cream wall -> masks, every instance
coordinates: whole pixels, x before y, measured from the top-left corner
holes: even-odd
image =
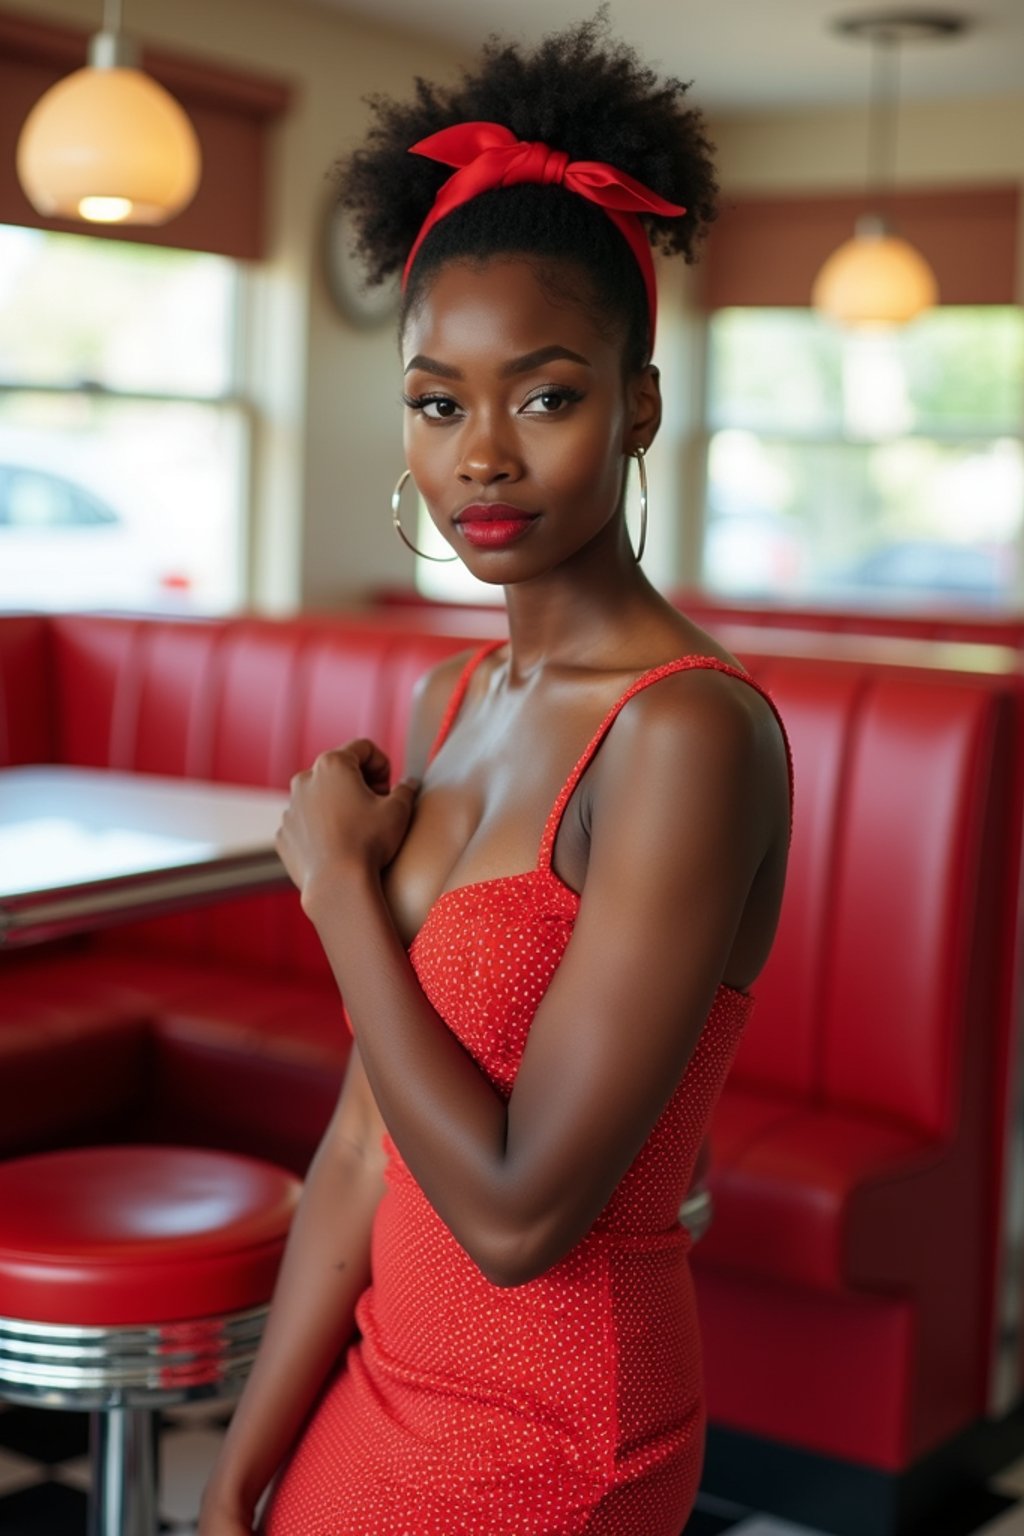
[[[867,112],[846,110],[810,114],[786,113],[715,120],[713,127],[722,184],[730,193],[787,192],[855,192],[864,189],[867,163]],[[902,104],[900,108],[896,154],[896,185],[922,189],[991,183],[1024,182],[1024,87],[1020,96]],[[1024,304],[1024,205],[1018,251],[1017,301]]]
[[[124,28],[146,42],[285,79],[296,89],[292,110],[274,131],[269,206],[269,260],[252,273],[245,372],[256,407],[252,494],[254,517],[249,560],[254,605],[270,612],[330,605],[367,583],[411,580],[412,560],[391,530],[388,498],[402,465],[400,408],[392,326],[359,332],[337,316],[328,297],[320,267],[321,218],[329,190],[325,175],[335,157],[358,141],[368,116],[361,98],[372,91],[400,93],[416,72],[443,79],[453,76],[457,61],[449,50],[294,0],[128,0]],[[32,0],[31,16],[97,30],[102,9],[98,0]]]
[[[867,109],[838,110],[713,118],[711,135],[717,146],[721,178],[728,191],[852,191],[864,187],[867,161]],[[899,112],[896,175],[897,184],[920,187],[977,182],[1024,179],[1024,89],[1021,96],[902,104]]]

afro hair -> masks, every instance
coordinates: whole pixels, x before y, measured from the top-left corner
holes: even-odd
[[[650,240],[657,249],[695,262],[700,241],[715,216],[718,187],[702,114],[682,101],[690,85],[674,78],[660,79],[628,46],[609,36],[606,6],[596,17],[544,38],[532,51],[494,36],[484,45],[477,66],[464,70],[457,84],[445,88],[416,77],[411,101],[401,102],[379,95],[368,98],[374,118],[363,145],[334,167],[338,199],[351,213],[368,282],[379,283],[401,270],[438,190],[452,169],[408,151],[414,142],[452,124],[477,120],[501,122],[521,139],[542,141],[576,159],[606,161],[687,210],[682,216],[641,215]],[[622,329],[626,366],[641,367],[649,358],[648,316],[643,282],[636,261],[618,230],[599,208],[561,186],[521,184],[483,193],[436,224],[420,248],[404,298],[401,322],[435,271],[450,259],[478,261],[509,253],[534,258],[540,277],[564,296],[571,291],[592,310],[597,323]],[[558,279],[558,268],[572,262],[590,279],[585,292]]]

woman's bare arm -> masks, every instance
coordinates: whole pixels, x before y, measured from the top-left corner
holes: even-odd
[[[434,1207],[481,1269],[497,1284],[519,1284],[556,1263],[591,1226],[646,1138],[686,1067],[726,966],[754,876],[788,815],[784,748],[776,723],[743,684],[713,672],[667,678],[629,702],[603,745],[600,803],[595,806],[587,880],[572,938],[535,1016],[511,1097],[505,1101],[428,1003],[383,903],[378,875],[363,862],[323,870],[302,892],[346,1001],[374,1093],[396,1145]]]
[[[217,1536],[227,1515],[250,1523],[255,1506],[286,1454],[332,1366],[352,1338],[354,1307],[369,1278],[370,1233],[375,1210],[384,1191],[383,1125],[367,1081],[357,1047],[353,1046],[337,1108],[312,1160],[289,1235],[258,1355],[233,1415],[217,1461],[204,1491],[199,1530],[202,1536]]]
[[[254,1508],[294,1440],[332,1365],[353,1336],[355,1303],[370,1278],[370,1235],[376,1208],[384,1191],[382,1137],[385,1128],[365,1074],[358,1047],[353,1046],[336,1110],[309,1167],[285,1251],[261,1345],[204,1494],[199,1536],[225,1536],[250,1524]],[[460,653],[426,674],[417,687],[406,757],[410,773],[421,774],[446,701],[466,654]]]

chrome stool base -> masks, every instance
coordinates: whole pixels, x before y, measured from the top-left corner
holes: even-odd
[[[243,1385],[256,1353],[269,1307],[265,1305],[236,1313],[151,1326],[69,1326],[2,1317],[0,1321],[0,1399],[26,1406],[90,1411],[90,1451],[92,1478],[88,1504],[87,1536],[157,1536],[157,1480],[152,1417],[154,1409],[186,1401],[230,1396]]]
[[[157,1501],[157,1474],[151,1410],[143,1408],[122,1407],[92,1411],[90,1416],[90,1449],[91,1477],[86,1528],[87,1536],[154,1536],[158,1528]]]

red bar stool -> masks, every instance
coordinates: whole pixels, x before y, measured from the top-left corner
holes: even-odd
[[[300,1180],[283,1168],[246,1156],[194,1148],[136,1145],[82,1148],[31,1155],[0,1163],[0,1398],[23,1405],[90,1410],[92,1473],[88,1536],[153,1536],[157,1529],[156,1484],[151,1415],[158,1406],[231,1393],[241,1387],[257,1349],[285,1242],[302,1187]]]

